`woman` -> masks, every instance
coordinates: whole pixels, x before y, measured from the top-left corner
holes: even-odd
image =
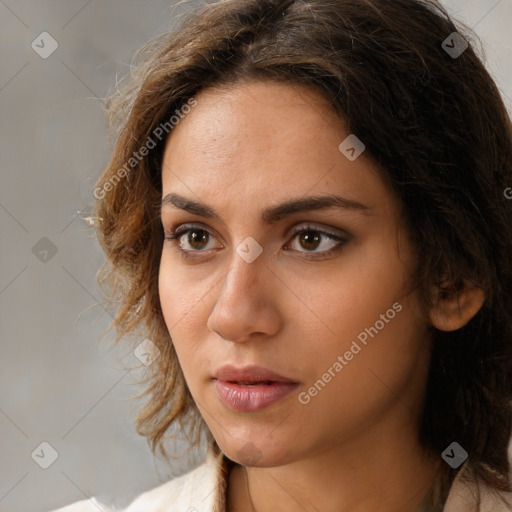
[[[112,160],[95,188],[98,237],[109,259],[103,279],[121,305],[115,321],[119,338],[136,331],[152,341],[145,347],[150,396],[138,419],[138,431],[165,455],[165,433],[177,425],[197,444],[203,432],[209,445],[207,461],[196,469],[137,497],[125,511],[382,511],[386,512],[510,510],[508,445],[511,427],[512,279],[512,204],[506,192],[512,184],[512,127],[498,90],[471,46],[469,31],[460,33],[441,6],[429,0],[345,0],[319,1],[228,0],[208,5],[191,14],[177,31],[149,44],[128,85],[108,103],[118,130]],[[61,512],[99,510],[94,498],[65,507]]]

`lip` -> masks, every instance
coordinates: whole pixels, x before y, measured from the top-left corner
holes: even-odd
[[[232,365],[225,365],[218,370],[212,377],[220,381],[239,382],[260,382],[264,381],[283,382],[297,382],[276,373],[262,366],[252,365],[239,368]]]
[[[228,408],[243,412],[254,412],[262,409],[286,397],[297,387],[299,383],[263,367],[253,365],[241,368],[230,365],[226,365],[214,374],[215,391],[220,401]],[[241,383],[257,383],[251,385]]]

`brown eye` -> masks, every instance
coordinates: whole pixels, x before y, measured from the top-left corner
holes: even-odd
[[[341,248],[346,241],[345,239],[332,233],[326,232],[322,230],[306,227],[295,232],[292,238],[292,241],[288,244],[291,249],[297,252],[306,253],[311,253],[312,256],[325,256],[330,254]]]
[[[177,243],[177,248],[183,253],[197,253],[206,252],[211,249],[219,247],[217,246],[212,246],[211,242],[216,239],[208,230],[197,227],[187,225],[183,225],[180,229],[178,229],[171,235],[164,236],[165,240]]]
[[[206,230],[194,229],[196,230],[188,230],[188,234],[187,241],[190,245],[192,247],[197,250],[203,249],[207,245],[209,234]]]
[[[319,236],[317,232],[313,231],[304,231],[299,234],[299,242],[303,248],[308,250],[312,250],[316,249],[319,245],[321,241],[321,236]]]
[[[344,245],[348,240],[341,236],[308,226],[303,226],[303,229],[298,229],[293,235],[290,242],[283,247],[286,250],[292,249],[293,252],[307,254],[310,259],[317,258],[326,258],[341,250]],[[188,258],[195,257],[200,257],[201,253],[208,253],[213,249],[222,249],[222,243],[216,246],[211,244],[211,242],[215,243],[216,238],[207,230],[199,227],[188,225],[183,225],[171,235],[164,235],[164,239],[176,243],[177,247],[184,257]]]

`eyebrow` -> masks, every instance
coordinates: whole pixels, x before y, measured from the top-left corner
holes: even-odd
[[[263,211],[261,215],[261,220],[269,224],[273,224],[285,217],[297,213],[307,211],[322,210],[335,207],[348,210],[361,211],[361,213],[367,213],[372,208],[356,201],[348,199],[338,195],[330,195],[325,195],[299,198],[290,200],[285,202],[268,208]],[[212,208],[206,204],[192,200],[175,193],[169,193],[163,199],[161,203],[162,207],[170,205],[196,215],[221,221],[220,215]]]

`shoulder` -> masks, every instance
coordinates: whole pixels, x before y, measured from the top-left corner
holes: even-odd
[[[101,503],[95,498],[80,501],[51,512],[197,512],[212,512],[225,492],[226,479],[223,470],[223,457],[215,456],[210,452],[205,462],[187,473],[141,494],[134,499],[127,508],[121,510]]]
[[[512,509],[512,493],[500,491],[496,491],[482,482],[464,478],[465,471],[460,471],[454,481],[447,499],[443,512],[473,512],[476,510],[479,512],[510,512]]]
[[[185,474],[142,494],[135,499],[124,512],[211,512],[218,497],[219,475],[220,468],[214,458],[208,458],[205,462],[193,470]]]

